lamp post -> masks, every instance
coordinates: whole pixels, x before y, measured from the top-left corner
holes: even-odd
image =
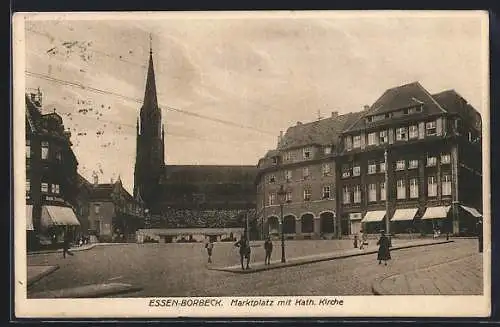
[[[285,201],[286,193],[284,189],[283,185],[281,185],[279,190],[277,193],[279,199],[280,209],[281,229],[281,251],[282,249],[281,258],[281,262],[284,263],[286,262],[285,253],[284,231],[284,224],[283,209]]]

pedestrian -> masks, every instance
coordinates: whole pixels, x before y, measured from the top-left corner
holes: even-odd
[[[265,255],[265,263],[266,265],[270,265],[270,261],[273,248],[273,244],[269,236],[264,243]]]
[[[356,235],[358,234],[354,235],[354,239],[353,244],[354,248],[358,248],[358,235]]]
[[[212,239],[210,237],[205,245],[206,250],[207,248],[208,259],[208,263],[212,263],[212,256],[214,244]]]
[[[391,259],[390,250],[390,242],[388,238],[385,234],[384,230],[381,231],[381,236],[377,243],[379,246],[377,259],[380,265],[383,260],[386,266],[387,265],[387,261]]]
[[[236,247],[239,247],[240,261],[242,269],[242,270],[247,269],[249,269],[249,265],[251,250],[249,242],[245,235],[243,235],[241,239],[237,242],[235,244]],[[246,259],[246,267],[245,269],[244,263],[244,259]]]
[[[63,245],[63,258],[66,258],[66,254],[73,256],[74,255],[73,253],[69,251],[70,243],[70,238],[68,233],[67,232],[64,234]]]
[[[368,245],[367,236],[367,234],[363,232],[363,230],[360,231],[361,235],[361,239],[360,250],[364,249],[364,247]]]

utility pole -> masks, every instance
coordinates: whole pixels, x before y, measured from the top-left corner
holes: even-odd
[[[390,193],[389,182],[388,173],[389,169],[388,156],[388,152],[387,147],[384,152],[385,166],[385,186],[386,200],[385,204],[386,210],[385,220],[386,226],[386,232],[388,236],[390,235],[390,231],[389,210],[389,197]]]

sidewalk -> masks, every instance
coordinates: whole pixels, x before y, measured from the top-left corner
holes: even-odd
[[[135,243],[91,243],[93,244],[89,244],[81,246],[76,247],[72,247],[68,250],[71,252],[77,252],[82,251],[89,250],[97,246],[107,246],[120,245],[133,244],[137,244]],[[38,255],[56,253],[62,253],[64,249],[60,248],[62,249],[45,250],[37,251],[30,251],[26,254],[28,255]]]
[[[483,274],[482,255],[478,253],[473,255],[450,261],[444,262],[440,264],[409,272],[400,274],[387,275],[374,280],[372,286],[372,290],[375,295],[483,295]]]
[[[241,269],[241,265],[235,265],[227,267],[211,267],[207,269],[211,270],[244,274],[288,267],[301,265],[324,261],[325,261],[363,255],[374,254],[378,252],[378,248],[373,246],[371,248],[364,250],[360,250],[359,248],[355,248],[344,250],[340,250],[332,252],[306,256],[292,258],[288,258],[286,263],[283,263],[279,260],[271,261],[271,265],[266,265],[262,262],[252,263],[250,269],[246,270]],[[415,240],[413,241],[404,241],[399,244],[392,247],[391,251],[408,248],[423,246],[442,244],[453,242],[454,241],[438,240]]]

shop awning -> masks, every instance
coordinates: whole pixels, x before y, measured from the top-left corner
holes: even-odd
[[[32,213],[33,209],[33,206],[31,205],[26,205],[26,230],[32,231],[34,230]]]
[[[408,208],[406,209],[397,209],[394,214],[391,220],[392,221],[408,221],[413,220],[418,210],[418,208]]]
[[[425,212],[421,219],[423,220],[428,219],[437,219],[446,218],[447,215],[450,208],[450,206],[441,206],[439,207],[428,207]]]
[[[379,222],[383,220],[386,214],[386,212],[385,210],[381,210],[379,211],[368,211],[365,215],[361,222],[363,223],[370,222]]]
[[[42,206],[42,220],[44,224],[51,225],[61,225],[65,226],[70,225],[80,225],[80,224],[75,214],[72,209],[73,208],[68,207],[56,206]]]
[[[467,211],[472,215],[477,218],[482,217],[482,215],[479,211],[474,208],[469,207],[462,205],[461,206],[462,208]]]

